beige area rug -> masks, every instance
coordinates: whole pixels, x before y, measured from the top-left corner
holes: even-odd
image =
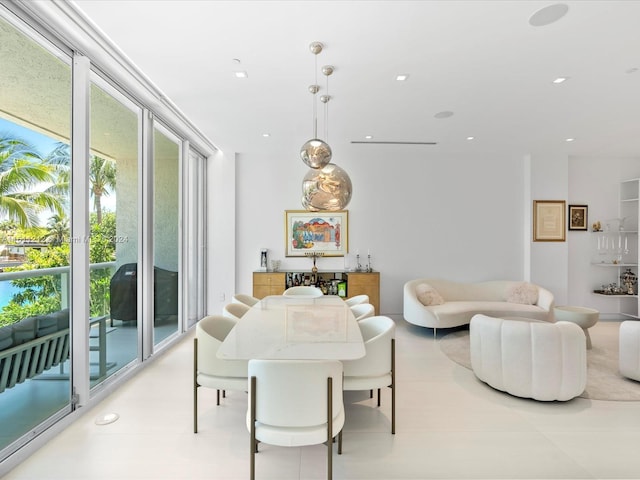
[[[590,329],[590,334],[593,346],[587,353],[588,364],[587,369],[587,387],[580,397],[598,400],[631,401],[640,401],[640,383],[626,378],[620,375],[618,369],[618,338],[619,322],[604,321],[599,323]],[[471,370],[469,330],[454,331],[438,340],[441,350],[453,361]]]

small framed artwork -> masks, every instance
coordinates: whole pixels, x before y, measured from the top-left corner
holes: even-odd
[[[286,210],[285,215],[285,256],[289,257],[317,255],[322,256],[344,256],[348,251],[348,210],[334,211],[319,211],[315,212],[303,210]]]
[[[566,202],[563,200],[534,200],[533,209],[533,241],[538,242],[565,241],[565,222]]]
[[[588,205],[569,205],[568,216],[568,230],[577,230],[588,231],[588,217],[587,219],[588,211]]]

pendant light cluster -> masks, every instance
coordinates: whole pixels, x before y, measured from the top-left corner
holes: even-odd
[[[300,156],[304,163],[310,168],[302,181],[302,206],[309,211],[318,211],[322,210],[333,211],[344,209],[350,201],[352,192],[352,184],[348,174],[336,164],[331,162],[333,153],[331,148],[327,142],[328,138],[328,103],[331,99],[328,90],[328,79],[334,70],[333,66],[327,65],[322,67],[322,72],[326,79],[326,94],[320,96],[320,100],[325,106],[325,131],[324,140],[318,138],[317,127],[317,109],[316,94],[320,91],[320,87],[317,83],[317,56],[323,49],[322,43],[314,42],[310,44],[310,52],[315,55],[316,71],[316,84],[309,86],[309,92],[314,95],[313,110],[313,138],[305,143],[300,149]]]

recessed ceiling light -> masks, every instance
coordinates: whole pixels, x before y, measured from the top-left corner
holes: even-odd
[[[560,84],[568,80],[569,77],[558,77],[552,81],[554,82],[552,83],[556,84]]]
[[[572,138],[568,138],[567,137],[566,142],[572,142],[576,139]]]
[[[366,134],[365,139],[371,139],[374,137],[371,135],[367,135]]]
[[[248,78],[248,75],[246,71],[236,71],[234,73],[237,78]]]
[[[263,133],[262,136],[266,138],[271,136],[270,135],[269,133],[268,133]]]
[[[396,80],[399,81],[406,81],[408,79],[409,75],[407,74],[400,74],[396,76]]]
[[[475,137],[473,136],[469,136],[465,139],[470,140],[474,140]]]
[[[529,24],[535,27],[548,25],[561,19],[567,13],[569,8],[566,4],[559,3],[545,7],[539,10],[532,15],[529,20]]]
[[[451,111],[443,111],[436,113],[434,116],[435,118],[442,119],[448,118],[454,115],[455,114]]]

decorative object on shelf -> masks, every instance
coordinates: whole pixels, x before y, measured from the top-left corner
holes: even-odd
[[[332,97],[329,94],[329,77],[334,71],[334,67],[330,65],[323,66],[321,70],[326,79],[326,93],[319,98],[325,106],[325,140],[319,139],[317,129],[317,107],[316,96],[321,87],[317,84],[317,55],[325,48],[321,42],[312,42],[309,47],[315,58],[315,83],[307,88],[313,96],[313,138],[304,143],[300,150],[301,159],[310,169],[302,180],[302,206],[309,211],[339,211],[344,209],[348,204],[351,198],[352,190],[351,180],[347,172],[334,163],[330,163],[333,156],[332,150],[328,143],[328,104]]]
[[[602,230],[601,222],[599,221],[597,221],[593,223],[592,227],[592,231],[595,232],[601,232]]]
[[[280,268],[281,262],[280,260],[271,260],[272,271],[274,272],[278,272]]]
[[[566,202],[563,200],[534,200],[533,209],[533,242],[540,242],[565,241],[565,209]]]
[[[634,295],[635,291],[634,287],[637,283],[637,275],[628,268],[627,268],[625,272],[620,276],[621,281],[625,288],[627,295]]]
[[[368,261],[367,265],[366,270],[367,273],[369,273],[373,271],[372,265],[371,262],[371,253],[369,249],[367,256]]]
[[[356,253],[356,266],[355,271],[357,272],[361,272],[362,270],[362,266],[360,262],[360,258],[359,249]]]
[[[324,256],[344,256],[348,251],[348,211],[325,211],[311,212],[304,210],[286,210],[285,215],[285,253],[286,257],[307,256],[308,252],[320,253]]]
[[[571,230],[587,231],[588,219],[588,205],[569,205],[569,209],[568,213],[569,219],[568,227],[570,231]]]
[[[318,257],[324,256],[324,252],[313,251],[311,252],[305,252],[305,256],[312,257],[313,261],[312,273],[316,274],[318,271],[318,269],[316,265],[316,261]]]
[[[259,271],[267,271],[268,260],[267,259],[267,251],[269,251],[265,248],[262,248],[261,251],[260,262],[260,266]]]

